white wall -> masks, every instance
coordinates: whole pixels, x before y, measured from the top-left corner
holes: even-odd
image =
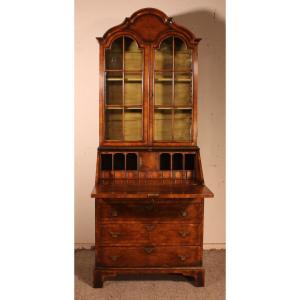
[[[153,7],[162,10],[169,16],[174,17],[175,22],[188,28],[198,37],[202,38],[199,47],[199,81],[198,144],[200,148],[206,185],[214,192],[215,198],[206,200],[205,207],[204,242],[207,247],[223,247],[225,242],[225,4],[224,0],[184,0],[145,1],[137,0],[123,1],[111,0],[107,1],[93,0],[76,0],[75,5],[75,89],[76,96],[75,112],[75,243],[79,245],[88,245],[94,243],[94,200],[90,198],[95,176],[96,152],[98,144],[98,44],[95,38],[101,36],[111,27],[119,24],[137,10],[146,7]]]

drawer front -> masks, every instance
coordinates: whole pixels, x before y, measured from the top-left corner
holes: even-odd
[[[112,245],[149,244],[149,236],[143,225],[138,223],[134,224],[129,223],[125,224],[102,224],[98,221],[96,224],[96,244],[107,245]]]
[[[172,203],[170,200],[170,203],[156,203],[146,202],[135,204],[137,203],[100,203],[96,204],[96,218],[100,218],[102,222],[122,222],[126,221],[159,222],[172,222],[200,223],[203,215],[203,203]]]
[[[145,245],[149,244],[154,245],[202,245],[202,228],[201,224],[177,224],[155,223],[134,223],[112,224],[101,224],[99,221],[96,225],[96,241],[97,245]]]
[[[200,248],[196,246],[176,247],[160,247],[147,246],[143,247],[96,247],[96,263],[98,266],[117,267],[169,267],[192,266],[201,266],[202,262],[202,252]]]

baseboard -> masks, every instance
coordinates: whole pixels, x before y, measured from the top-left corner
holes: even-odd
[[[205,250],[216,249],[226,249],[226,244],[224,243],[204,243],[203,247]],[[82,249],[86,249],[91,250],[89,249],[94,249],[95,245],[94,243],[75,243],[75,249],[77,250]]]
[[[90,250],[95,248],[95,244],[93,243],[75,243],[75,249],[77,250],[81,249],[85,249]]]
[[[218,249],[226,249],[226,244],[224,243],[204,243],[203,245],[203,249],[205,250]]]

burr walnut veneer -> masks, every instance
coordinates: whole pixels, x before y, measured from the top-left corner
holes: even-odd
[[[204,198],[213,197],[212,192],[205,186],[203,176],[199,149],[196,144],[197,138],[197,114],[198,76],[197,47],[199,40],[189,30],[176,24],[173,20],[157,9],[147,8],[136,12],[121,24],[108,30],[102,38],[97,38],[100,45],[100,93],[100,130],[99,134],[100,142],[97,154],[95,186],[91,195],[95,200],[95,229],[96,251],[94,274],[94,287],[102,287],[104,279],[121,274],[180,274],[193,278],[196,286],[204,286],[203,244]]]

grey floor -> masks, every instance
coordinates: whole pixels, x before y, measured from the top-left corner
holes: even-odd
[[[100,300],[163,300],[207,300],[211,299],[214,300],[225,299],[225,250],[210,250],[204,251],[204,266],[206,270],[206,286],[203,288],[194,287],[193,284],[183,277],[174,275],[174,276],[164,275],[166,276],[124,276],[116,279],[112,279],[104,282],[104,287],[100,289],[94,289],[92,286],[92,273],[94,261],[94,250],[77,250],[75,253],[75,300],[91,300],[95,299]]]

